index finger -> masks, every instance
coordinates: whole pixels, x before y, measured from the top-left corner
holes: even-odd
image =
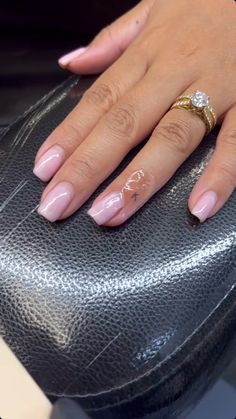
[[[124,54],[107,70],[86,90],[77,106],[74,109],[64,120],[49,136],[39,149],[36,155],[34,173],[44,181],[48,181],[55,173],[62,164],[84,140],[93,129],[104,114],[118,101],[120,97],[141,79],[147,70],[146,59],[140,59],[135,47],[130,50],[126,50]],[[48,159],[53,160],[55,164],[52,164],[45,170]],[[132,72],[129,70],[132,66]]]

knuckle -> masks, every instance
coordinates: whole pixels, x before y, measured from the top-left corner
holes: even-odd
[[[229,161],[224,161],[221,165],[220,164],[219,171],[226,180],[234,187],[236,187],[236,179],[235,166],[235,162],[233,165],[233,162]]]
[[[100,82],[92,86],[85,91],[83,95],[83,100],[90,105],[101,108],[101,106],[105,110],[107,110],[115,103],[117,98],[117,94],[114,87],[112,87],[109,85],[105,83]]]
[[[154,136],[164,141],[166,145],[172,149],[177,152],[185,155],[189,153],[190,149],[190,124],[182,120],[176,121],[170,121],[159,125],[154,131]]]
[[[108,25],[102,28],[100,32],[100,36],[101,38],[105,37],[106,39],[108,38],[113,44],[114,39],[113,32],[111,25],[108,24]]]
[[[100,36],[102,40],[103,38],[111,44],[114,48],[118,50],[119,54],[123,52],[123,50],[122,46],[119,41],[119,36],[117,36],[117,32],[119,32],[119,27],[116,23],[116,26],[113,22],[113,24],[109,24],[102,29],[100,33]]]
[[[55,131],[59,138],[65,138],[68,145],[71,141],[73,144],[75,140],[78,141],[82,139],[82,134],[78,125],[77,125],[68,118],[69,119],[66,119],[57,127]]]
[[[127,104],[122,104],[111,109],[111,110],[107,115],[105,122],[108,128],[113,134],[116,137],[124,137],[128,141],[132,141],[136,136],[138,128],[138,119],[137,112],[133,105]]]
[[[222,136],[221,139],[222,143],[232,146],[235,148],[236,146],[236,129],[230,129],[232,130],[225,131]]]
[[[96,179],[98,175],[98,171],[96,165],[94,157],[90,153],[86,152],[74,159],[73,160],[70,164],[70,172],[73,172],[73,175],[77,178],[81,178],[86,181],[90,181]]]

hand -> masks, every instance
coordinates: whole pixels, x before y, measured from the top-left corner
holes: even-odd
[[[177,169],[201,142],[205,134],[205,125],[200,117],[184,109],[169,109],[178,96],[199,90],[207,93],[216,110],[219,122],[223,121],[214,152],[205,170],[194,186],[188,201],[189,210],[203,222],[219,210],[234,190],[236,183],[236,5],[233,0],[142,0],[138,5],[100,32],[86,49],[79,49],[59,60],[61,65],[76,73],[92,73],[103,72],[85,93],[77,106],[43,143],[36,155],[34,173],[45,181],[51,180],[43,193],[38,212],[51,221],[65,218],[74,213],[115,169],[130,150],[150,134],[150,138],[125,169],[96,199],[88,213],[99,224],[114,226],[121,224],[134,213],[171,178]]]

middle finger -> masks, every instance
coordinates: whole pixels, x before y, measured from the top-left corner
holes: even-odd
[[[175,98],[192,83],[188,66],[177,68],[169,66],[169,71],[160,67],[152,66],[141,80],[116,103],[112,107],[100,120],[96,126],[88,136],[85,141],[81,143],[58,171],[43,193],[38,212],[50,221],[64,218],[70,215],[82,205],[94,191],[114,170],[129,151],[148,135],[163,115],[168,109]]]

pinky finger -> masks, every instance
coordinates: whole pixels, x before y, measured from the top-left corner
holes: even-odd
[[[62,68],[66,68],[75,73],[83,73],[92,74],[104,71],[109,66],[123,53],[142,30],[145,24],[154,1],[152,0],[142,0],[130,10],[110,24],[103,28],[90,43],[87,47],[80,48],[65,55],[59,59],[59,64]]]
[[[228,199],[236,187],[236,105],[227,112],[225,117],[219,134],[217,139],[216,148],[204,172],[195,185],[190,195],[188,203],[189,208],[192,214],[199,218],[200,222],[204,222],[207,218],[211,217],[218,212]]]

